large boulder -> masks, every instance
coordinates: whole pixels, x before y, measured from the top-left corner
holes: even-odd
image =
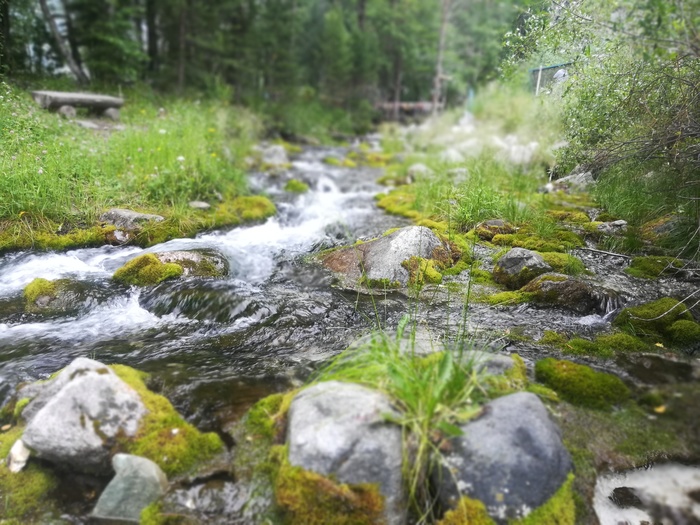
[[[385,499],[384,511],[388,525],[397,525],[405,522],[406,510],[402,474],[402,432],[400,427],[386,421],[386,414],[399,416],[386,397],[380,393],[356,384],[329,381],[315,385],[297,394],[291,404],[288,415],[288,430],[289,464],[327,476],[331,476],[342,483],[355,484],[376,483]]]
[[[412,257],[420,257],[426,259],[441,257],[447,252],[442,242],[430,229],[420,226],[413,226],[400,229],[390,234],[368,242],[336,250],[324,256],[321,260],[325,266],[340,276],[342,285],[354,288],[363,283],[371,287],[381,283],[389,287],[407,286],[409,280],[409,271],[401,264]]]
[[[115,454],[112,460],[112,465],[116,474],[104,490],[91,514],[91,519],[96,522],[102,523],[139,524],[141,511],[164,494],[168,487],[168,481],[166,476],[157,464],[145,458],[127,454]]]
[[[522,248],[513,248],[502,257],[494,267],[493,276],[495,281],[504,285],[511,290],[515,290],[520,288],[539,275],[552,271],[552,267],[543,260],[542,256],[535,252]]]
[[[172,263],[180,265],[183,269],[183,276],[204,277],[223,277],[227,275],[229,271],[229,264],[227,259],[219,253],[213,250],[200,249],[202,250],[184,250],[155,253],[156,257],[163,263]]]
[[[285,148],[281,145],[271,145],[260,149],[261,162],[264,168],[282,168],[289,165],[289,160]]]
[[[541,303],[557,305],[583,315],[593,313],[606,314],[610,306],[616,306],[619,302],[619,298],[615,292],[594,286],[590,283],[563,274],[547,273],[537,277],[524,286],[521,290],[534,294],[534,300]]]
[[[131,231],[140,229],[145,224],[152,222],[159,222],[165,219],[159,215],[140,213],[132,210],[117,208],[113,208],[100,215],[100,221],[114,226],[119,229]]]
[[[25,287],[23,293],[25,301],[25,311],[32,313],[53,314],[76,314],[82,311],[87,311],[92,309],[97,305],[107,300],[108,294],[104,288],[98,287],[94,283],[77,281],[66,279],[49,280],[41,278],[36,278]]]
[[[483,502],[489,514],[499,523],[524,517],[529,511],[540,506],[553,496],[566,480],[572,466],[570,457],[562,442],[559,429],[551,420],[546,408],[535,394],[521,392],[496,399],[485,405],[481,416],[461,426],[464,435],[450,440],[450,450],[439,457],[440,468],[436,469],[433,480],[440,504],[446,509],[456,506],[463,495]]]
[[[151,286],[172,278],[187,277],[222,277],[228,274],[229,268],[228,262],[224,256],[212,250],[193,250],[189,251],[176,251],[156,253],[147,253],[130,260],[115,272],[113,279],[124,284],[139,286]]]
[[[71,470],[104,474],[109,472],[110,449],[117,437],[133,437],[147,411],[137,392],[120,379],[111,369],[99,362],[86,358],[77,358],[54,378],[44,383],[35,383],[22,389],[19,395],[32,399],[21,413],[27,424],[21,440],[39,457]]]

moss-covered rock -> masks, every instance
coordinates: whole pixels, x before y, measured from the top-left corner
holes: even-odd
[[[674,322],[668,330],[667,333],[673,343],[685,348],[694,349],[700,346],[700,324],[696,322],[682,319]]]
[[[648,351],[650,348],[648,344],[638,338],[626,333],[615,333],[613,334],[596,336],[595,342],[601,347],[609,349],[614,352],[641,352]]]
[[[23,293],[28,311],[37,311],[48,306],[54,300],[58,297],[58,292],[61,285],[60,281],[51,281],[41,278],[36,278],[25,286]]]
[[[290,179],[285,185],[284,190],[288,192],[295,193],[305,193],[309,191],[309,186],[305,183],[296,179]]]
[[[545,358],[536,363],[535,372],[537,380],[552,388],[564,399],[573,404],[603,410],[610,409],[612,405],[625,401],[630,396],[630,391],[618,377],[610,374],[595,371],[587,366],[552,358]]]
[[[211,227],[234,226],[246,222],[251,222],[260,221],[272,216],[276,213],[276,207],[269,199],[263,196],[256,195],[254,196],[240,196],[228,201],[219,204],[214,212]]]
[[[544,260],[548,264],[552,267],[555,272],[561,273],[574,276],[587,272],[583,262],[579,258],[569,254],[557,252],[543,252],[539,254]]]
[[[409,273],[409,284],[413,286],[419,287],[425,284],[438,284],[442,282],[443,275],[435,268],[436,264],[434,260],[414,256],[403,262],[402,265]]]
[[[534,294],[521,291],[504,291],[481,297],[477,297],[477,301],[482,301],[493,306],[506,306],[519,304],[532,301],[534,298]]]
[[[112,370],[138,393],[148,412],[144,417],[134,438],[120,440],[120,451],[148,458],[153,461],[170,477],[186,473],[202,463],[225,451],[224,444],[216,433],[202,433],[183,419],[172,406],[168,399],[149,390],[144,382],[149,376],[144,373],[123,365],[111,365]]]
[[[460,499],[455,508],[446,512],[442,519],[438,521],[436,525],[495,525],[495,521],[489,515],[484,504],[480,501],[465,496]]]
[[[684,304],[674,299],[666,297],[652,302],[637,306],[624,308],[612,324],[634,335],[652,338],[671,337],[670,327],[677,321],[682,320],[693,321],[693,317]]]
[[[275,446],[271,452],[275,469],[273,476],[276,502],[284,511],[287,523],[291,525],[327,525],[331,523],[341,525],[371,525],[384,523],[384,499],[376,484],[341,484],[314,472],[307,471],[299,467],[292,466],[287,459],[287,446]]]
[[[117,270],[113,276],[114,280],[128,285],[145,286],[149,286],[157,284],[165,280],[179,277],[185,272],[181,265],[173,263],[164,263],[160,261],[156,255],[149,253],[136,257]]]
[[[585,213],[581,211],[552,210],[551,210],[546,212],[548,213],[546,214],[558,221],[564,222],[577,223],[582,224],[591,222],[589,216]]]
[[[659,277],[663,274],[672,274],[684,266],[683,262],[678,259],[672,257],[656,256],[645,256],[643,257],[636,257],[632,259],[630,265],[625,269],[625,273],[635,277],[647,279],[655,279]]]

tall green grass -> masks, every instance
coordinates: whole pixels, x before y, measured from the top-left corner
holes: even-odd
[[[3,146],[0,156],[0,220],[14,220],[23,215],[57,222],[91,223],[105,207],[120,206],[157,210],[169,207],[184,210],[189,200],[208,200],[219,194],[231,196],[244,192],[246,187],[242,161],[261,129],[250,112],[224,104],[220,101],[152,100],[133,91],[127,94],[122,116],[126,130],[98,131],[85,129],[41,109],[23,92],[3,83],[0,87],[0,130]]]

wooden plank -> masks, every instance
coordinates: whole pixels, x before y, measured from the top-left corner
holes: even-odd
[[[92,108],[98,110],[104,110],[110,108],[120,108],[124,103],[124,99],[116,97],[90,93],[78,93],[54,91],[33,91],[32,96],[37,103],[42,107],[46,109],[55,110],[62,106],[67,105],[75,107],[83,107]]]

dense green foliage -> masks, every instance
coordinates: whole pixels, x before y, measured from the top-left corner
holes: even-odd
[[[699,123],[700,67],[698,38],[700,3],[696,0],[586,0],[575,3],[546,3],[541,11],[532,13],[521,32],[511,34],[508,43],[517,64],[522,56],[528,56],[532,65],[571,62],[570,77],[563,90],[566,133],[569,144],[560,157],[563,169],[581,165],[591,170],[600,180],[595,196],[606,209],[638,226],[668,214],[673,214],[671,245],[684,249],[687,255],[697,256],[700,213],[700,143],[698,139]]]

